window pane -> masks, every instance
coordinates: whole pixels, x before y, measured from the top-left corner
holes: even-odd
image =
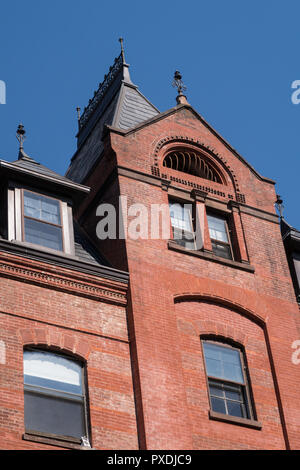
[[[32,217],[40,219],[41,217],[41,202],[39,198],[35,195],[31,193],[29,193],[25,191],[24,194],[24,212],[25,216]]]
[[[227,243],[229,242],[227,234],[226,225],[226,221],[222,218],[214,216],[208,215],[207,215],[210,237],[215,240],[221,241]]]
[[[213,411],[226,414],[226,412],[225,401],[221,399],[217,398],[211,397],[211,403],[212,409]]]
[[[62,228],[54,226],[41,222],[36,221],[31,219],[24,218],[25,236],[25,240],[28,242],[40,245],[42,246],[60,251],[63,249],[62,242]]]
[[[173,227],[173,238],[176,242],[177,244],[186,248],[193,249],[195,248],[194,234],[193,232],[189,232]]]
[[[184,246],[185,248],[194,249],[195,245],[194,240],[194,234],[192,225],[191,212],[191,205],[185,205],[178,203],[170,203],[169,206],[170,210],[171,224],[173,232],[173,238],[180,246]]]
[[[206,362],[207,374],[210,376],[223,378],[222,365],[221,361],[219,360],[208,358],[207,357]]]
[[[79,438],[85,435],[83,404],[49,396],[41,395],[26,391],[25,393],[24,400],[25,426],[27,431],[35,431],[59,435]]]
[[[229,245],[223,245],[223,244],[212,241],[212,245],[213,251],[216,256],[222,257],[226,259],[232,259],[232,255],[231,250]]]
[[[207,375],[235,382],[244,383],[244,381],[240,359],[240,355],[239,351],[229,348],[206,342],[203,343]]]
[[[224,391],[222,390],[222,386],[217,386],[216,383],[213,383],[209,382],[209,387],[210,395],[213,396],[217,397],[224,398]]]
[[[24,370],[25,384],[32,385],[41,386],[78,394],[82,394],[82,370],[80,364],[58,355],[41,351],[24,351]]]
[[[243,401],[243,397],[240,389],[236,389],[234,390],[233,388],[225,387],[225,395],[227,399],[229,399],[241,402]]]
[[[24,191],[24,212],[25,216],[36,218],[44,221],[59,225],[61,224],[60,217],[60,208],[59,201],[37,194],[26,191]]]
[[[244,405],[236,402],[227,401],[228,414],[232,416],[241,417],[246,417]]]
[[[191,215],[191,205],[187,204],[184,205],[179,203],[170,203],[169,205],[170,209],[171,225],[176,228],[188,231],[188,232],[192,232]]]

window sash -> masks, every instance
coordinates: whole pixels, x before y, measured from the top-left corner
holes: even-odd
[[[228,224],[226,218],[216,215],[208,213],[207,216],[208,225],[210,238],[212,243],[213,252],[218,256],[222,257],[226,259],[233,259],[233,254],[230,236],[228,228]],[[218,246],[225,249],[224,253],[219,253]]]
[[[51,385],[45,386],[38,384],[30,383],[31,379],[38,379],[38,371],[42,364],[37,366],[37,370],[33,371],[34,375],[29,375],[24,373],[24,384],[25,406],[24,411],[25,427],[26,433],[39,434],[56,438],[67,438],[73,440],[77,440],[88,435],[88,415],[85,384],[85,369],[81,363],[67,356],[37,349],[28,349],[23,352],[37,353],[37,362],[41,359],[40,353],[45,354],[45,359],[46,363],[50,361],[53,355],[54,370],[49,373],[42,372],[41,375],[45,377]],[[71,370],[79,372],[79,385],[74,385],[74,389],[78,388],[78,392],[64,390],[64,381],[58,378],[59,382],[51,381],[51,377],[56,375],[55,367],[70,363]],[[74,378],[66,376],[66,385],[69,387],[74,382]],[[51,416],[51,403],[53,406],[53,412],[57,420],[57,429],[54,421]],[[65,420],[70,416],[70,423],[65,422],[60,418],[65,412]],[[44,408],[43,403],[47,403],[50,408],[43,413]],[[52,388],[53,384],[57,384],[58,388]],[[34,354],[28,360],[34,359]],[[63,370],[58,372],[59,374],[63,373]],[[29,409],[31,409],[32,414],[30,415]]]
[[[246,395],[244,386],[235,385],[235,393],[241,397],[238,399],[234,399],[226,395],[226,392],[230,391],[233,395],[234,391],[232,386],[228,386],[227,382],[220,382],[218,385],[209,378],[208,380],[210,401],[212,410],[218,412],[225,414],[229,416],[233,416],[242,418],[249,419],[250,417]],[[212,388],[219,388],[222,394],[216,395],[212,390]]]
[[[253,412],[251,404],[250,390],[246,373],[245,368],[243,355],[241,350],[230,345],[215,341],[203,340],[202,345],[204,363],[206,374],[207,384],[210,406],[213,411],[216,411],[214,405],[215,399],[219,399],[235,403],[240,403],[243,416],[241,417],[248,419],[253,419]],[[216,377],[208,373],[208,370],[206,362],[205,349],[205,344],[216,346],[220,348],[227,349],[232,351],[236,351],[239,355],[240,365],[242,377],[242,381],[229,380],[222,377]],[[233,400],[225,397],[215,396],[211,393],[211,387],[215,387],[213,386],[222,388],[223,390],[228,389],[228,390],[233,389],[239,390],[243,398],[243,401]],[[230,414],[226,403],[224,403],[225,414],[229,416],[236,416],[236,414]]]
[[[24,212],[24,216],[47,223],[52,224],[57,226],[61,226],[61,220],[60,201],[54,198],[37,193],[27,190],[23,190]],[[31,204],[26,204],[27,199]],[[44,207],[48,205],[48,211],[46,207]],[[30,214],[30,210],[31,208],[32,214]],[[49,220],[50,217],[53,220]],[[28,211],[29,213],[25,213]]]
[[[204,342],[203,345],[204,357],[206,366],[207,376],[234,383],[245,384],[245,379],[243,371],[243,367],[239,350],[221,345],[221,344],[209,342]]]
[[[57,251],[64,251],[64,246],[63,227],[62,220],[61,201],[51,197],[31,191],[23,189],[22,192],[22,216],[23,221],[22,226],[22,240],[31,243],[36,244],[43,247]],[[43,211],[42,207],[43,201],[45,205],[47,200],[54,201],[57,211],[56,215],[57,217],[57,223],[47,220],[41,216]],[[37,204],[36,210],[40,213],[40,217],[36,217],[26,214],[26,194],[32,195],[35,200],[41,202],[40,208]],[[44,237],[40,236],[44,234]]]
[[[180,202],[174,201],[169,201],[169,207],[171,223],[173,238],[177,244],[184,246],[187,248],[194,248],[195,244],[195,236],[193,228],[192,215],[191,207],[185,207],[191,204],[184,204]]]
[[[60,390],[38,386],[24,384],[24,390],[32,393],[51,396],[67,400],[79,401],[83,403],[84,401],[84,395],[82,394],[78,394],[69,392],[65,392]]]
[[[84,401],[72,400],[66,397],[62,398],[51,394],[42,394],[24,389],[24,407],[25,429],[27,433],[35,432],[54,435],[59,439],[59,436],[78,439],[86,435],[86,422]]]
[[[170,215],[172,227],[183,230],[189,232],[193,232],[192,221],[191,211],[187,204],[183,204],[179,202],[173,201],[169,203]]]

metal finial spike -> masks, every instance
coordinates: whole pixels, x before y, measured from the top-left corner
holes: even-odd
[[[78,128],[79,130],[80,128],[80,114],[81,108],[79,107],[76,108],[77,114]]]
[[[23,143],[26,137],[25,134],[26,132],[22,123],[20,123],[17,129],[16,134],[17,140],[19,141],[20,145],[20,150],[23,149]]]
[[[125,63],[125,55],[123,43],[124,41],[122,37],[121,38],[120,36],[119,41],[121,45],[121,53],[123,62]]]
[[[181,92],[187,89],[187,87],[183,84],[182,80],[182,76],[180,72],[179,71],[175,71],[174,76],[173,83],[172,81],[172,86],[177,88],[178,92],[178,95],[180,95],[183,93]]]
[[[283,210],[284,208],[283,201],[280,195],[277,195],[277,199],[276,200],[275,205],[278,210],[280,217],[281,218],[283,218]]]

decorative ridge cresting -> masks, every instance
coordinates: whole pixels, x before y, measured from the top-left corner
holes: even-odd
[[[111,84],[122,68],[124,64],[123,56],[122,51],[119,56],[115,58],[113,66],[110,66],[108,74],[105,74],[103,82],[100,83],[98,89],[94,91],[94,96],[89,100],[89,104],[85,107],[83,113],[78,121],[79,125],[79,131],[83,127],[93,112],[96,108]]]

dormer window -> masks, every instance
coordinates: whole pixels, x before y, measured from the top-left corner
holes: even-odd
[[[79,205],[85,195],[89,193],[90,189],[56,173],[38,162],[25,153],[23,147],[25,132],[23,125],[19,125],[17,132],[17,138],[20,143],[18,160],[11,162],[0,161],[0,168],[2,187],[7,193],[2,205],[7,204],[7,216],[2,210],[2,218],[0,222],[4,236],[10,242],[23,245],[27,249],[39,250],[55,255],[68,255],[75,256],[74,232],[72,206]]]
[[[43,193],[29,187],[21,188],[16,184],[11,183],[8,189],[8,240],[18,242],[33,248],[44,250],[55,253],[74,255],[74,236],[72,208],[68,200]]]
[[[35,244],[59,251],[63,251],[63,238],[61,214],[61,205],[59,200],[29,191],[25,190],[24,189],[23,194],[24,225],[23,223],[23,240]]]

